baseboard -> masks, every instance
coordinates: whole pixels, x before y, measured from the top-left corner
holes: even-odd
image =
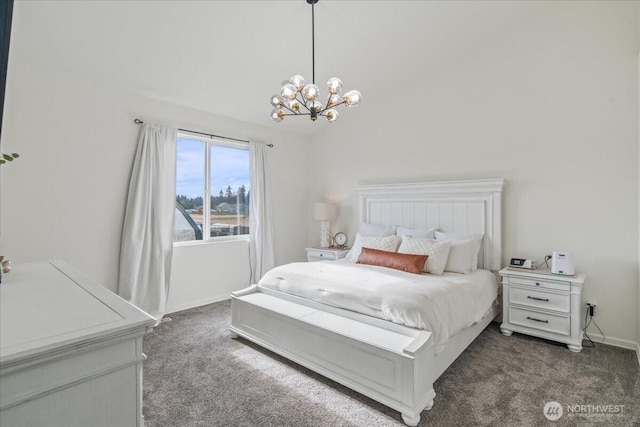
[[[230,299],[230,294],[224,294],[215,296],[203,299],[182,304],[174,306],[167,307],[165,314],[169,314],[201,306],[225,300]]]
[[[591,332],[588,332],[589,337],[596,343],[600,343],[632,350],[638,352],[639,344],[633,341],[616,338],[607,336],[606,338],[599,334]],[[584,339],[587,339],[585,335]]]

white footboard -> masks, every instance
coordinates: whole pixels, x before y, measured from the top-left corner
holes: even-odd
[[[433,339],[429,332],[421,331],[340,309],[319,304],[293,296],[274,291],[261,289],[254,285],[244,290],[232,294],[232,312],[231,333],[237,334],[388,406],[400,412],[405,423],[409,425],[416,425],[419,421],[422,410],[431,408],[435,394],[433,387]]]

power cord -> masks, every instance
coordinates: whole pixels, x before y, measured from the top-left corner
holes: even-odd
[[[552,257],[552,255],[546,255],[544,258],[544,262],[546,266],[547,269],[549,269],[549,265],[548,262]]]
[[[594,341],[590,338],[588,334],[587,329],[591,324],[592,323],[594,324],[603,337],[602,341],[599,343],[604,343],[606,337],[602,330],[599,327],[594,319],[593,315],[589,316],[590,310],[586,310],[585,313],[585,326],[583,329],[586,339],[588,339],[591,344],[591,345],[584,347],[595,347],[595,345]]]
[[[590,324],[593,318],[592,316],[588,322],[587,322],[589,310],[586,310],[585,313],[585,327],[583,328],[584,334],[584,335],[588,341],[592,344],[584,347],[595,347],[595,343],[593,341],[589,336],[587,332],[587,329]]]

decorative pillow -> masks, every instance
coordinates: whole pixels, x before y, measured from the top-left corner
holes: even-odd
[[[356,235],[353,245],[351,249],[345,258],[353,262],[357,262],[363,247],[393,252],[396,252],[399,243],[401,238],[395,235],[389,236],[370,236],[362,234],[358,232]]]
[[[451,241],[439,241],[431,239],[408,236],[402,236],[402,241],[398,250],[399,253],[415,254],[424,255],[429,255],[423,271],[429,273],[436,275],[441,275],[446,265],[451,245]]]
[[[391,236],[396,234],[396,228],[395,226],[362,222],[358,231],[364,235],[373,236]]]
[[[478,254],[483,238],[483,234],[479,233],[460,234],[450,233],[445,233],[437,231],[435,233],[435,238],[440,241],[447,240],[455,241],[468,240],[478,240],[478,247],[475,258],[472,263],[472,271],[475,271],[477,269],[478,259]]]
[[[360,255],[356,263],[372,265],[390,268],[416,274],[421,274],[429,255],[422,255],[402,254],[394,252],[385,251],[363,247]]]
[[[435,233],[438,229],[437,227],[429,229],[421,229],[407,228],[398,226],[396,229],[396,235],[401,236],[407,235],[415,237],[422,237],[431,239],[435,239]]]
[[[452,240],[447,262],[444,271],[467,274],[473,271],[474,260],[477,266],[478,250],[480,246],[480,240],[475,239],[458,241]]]

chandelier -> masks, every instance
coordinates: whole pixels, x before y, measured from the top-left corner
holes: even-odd
[[[327,87],[329,93],[324,104],[318,100],[319,94],[319,88],[315,84],[315,30],[314,5],[319,0],[305,0],[312,8],[312,83],[307,83],[302,75],[294,75],[290,80],[283,83],[279,94],[271,96],[271,104],[275,107],[271,112],[271,118],[276,122],[282,121],[285,116],[297,115],[298,116],[307,115],[315,122],[319,116],[326,117],[329,122],[333,123],[338,119],[339,114],[335,107],[343,104],[349,107],[355,107],[359,105],[362,97],[360,91],[352,90],[340,95],[344,83],[338,78],[333,77],[328,80]]]

